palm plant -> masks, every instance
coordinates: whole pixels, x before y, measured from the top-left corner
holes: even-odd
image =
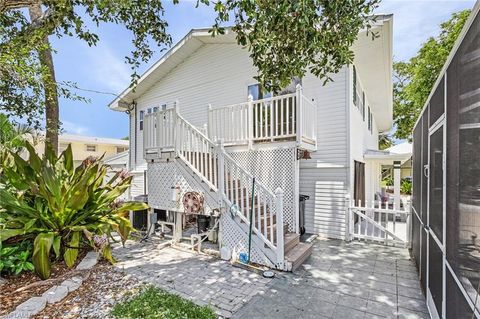
[[[8,151],[14,164],[5,166],[0,174],[0,242],[31,239],[34,244],[32,261],[38,275],[43,279],[50,277],[50,259],[52,250],[57,259],[63,258],[68,267],[72,267],[77,259],[79,249],[90,247],[97,249],[109,262],[114,262],[109,241],[112,231],[118,232],[124,244],[132,228],[130,221],[119,214],[124,211],[146,209],[146,204],[137,202],[122,202],[117,200],[127,189],[130,185],[132,177],[122,171],[117,173],[110,179],[106,181],[108,166],[101,163],[101,159],[88,158],[78,167],[74,168],[72,152],[70,145],[58,158],[52,149],[47,149],[42,159],[37,155],[32,145],[26,141],[25,145],[29,155],[26,160],[13,151]],[[97,238],[106,238],[103,242]]]

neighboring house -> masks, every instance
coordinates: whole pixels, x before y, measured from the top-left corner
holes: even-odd
[[[70,144],[72,148],[73,157],[75,165],[79,165],[84,159],[90,156],[99,157],[104,155],[104,160],[111,156],[127,151],[129,146],[129,141],[127,140],[108,138],[86,136],[69,134],[61,134],[59,137],[59,152],[63,152],[68,146]],[[39,154],[43,154],[44,150],[44,142],[40,142],[35,147]]]
[[[111,109],[130,114],[130,171],[147,172],[149,205],[155,209],[183,212],[183,194],[190,190],[203,192],[205,199],[205,212],[223,211],[220,220],[221,245],[231,249],[244,247],[248,238],[249,212],[253,197],[255,208],[252,218],[253,238],[252,261],[288,270],[298,266],[311,253],[311,245],[299,242],[299,234],[303,227],[299,209],[299,194],[311,196],[306,202],[304,225],[307,233],[334,238],[348,238],[346,197],[365,201],[365,190],[374,182],[364,179],[378,166],[374,163],[365,168],[367,150],[378,150],[378,133],[388,131],[392,126],[392,15],[378,15],[373,30],[379,36],[374,40],[362,30],[354,45],[355,59],[353,65],[345,66],[336,74],[332,74],[333,81],[323,85],[323,81],[309,73],[300,79],[293,79],[291,85],[275,96],[263,91],[253,77],[257,75],[247,50],[236,43],[235,35],[230,29],[223,36],[211,37],[207,29],[193,29],[141,77],[135,90],[127,89],[109,105]],[[257,182],[255,193],[250,192],[254,176]]]

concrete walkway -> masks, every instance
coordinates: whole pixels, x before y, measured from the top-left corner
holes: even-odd
[[[256,274],[231,266],[228,262],[171,248],[157,249],[157,243],[139,243],[129,241],[126,248],[114,248],[114,256],[119,260],[118,267],[140,279],[182,296],[199,304],[210,304],[220,316],[239,318],[376,318],[430,318],[420,289],[416,271],[406,249],[354,242],[349,244],[335,240],[316,240],[312,255],[302,267],[294,273],[278,273],[276,278],[272,280],[266,279]]]
[[[292,274],[284,274],[274,280],[266,293],[256,296],[233,317],[238,318],[343,318],[347,319],[362,318],[406,318],[410,319],[429,318],[428,311],[422,294],[414,264],[410,261],[407,249],[355,242],[349,243],[333,240],[319,240],[315,242],[313,254],[297,272]]]

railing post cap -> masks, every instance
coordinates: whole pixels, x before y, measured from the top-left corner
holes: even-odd
[[[275,190],[275,195],[280,196],[278,195],[283,196],[284,192],[280,187]]]
[[[250,93],[248,96],[248,102],[252,102],[253,101],[253,97]]]
[[[208,105],[208,109],[211,109],[212,108],[212,104],[210,102]]]
[[[350,200],[351,196],[350,198],[350,194],[347,193],[345,196],[346,201],[347,200]]]
[[[299,82],[296,86],[296,90],[301,90],[302,88],[302,86]]]

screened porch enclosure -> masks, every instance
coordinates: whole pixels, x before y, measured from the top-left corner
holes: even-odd
[[[470,20],[465,24],[469,27],[457,49],[441,75],[414,130],[413,137],[413,195],[412,254],[418,268],[422,287],[426,295],[429,311],[433,318],[480,318],[480,168],[480,28],[479,3],[476,4]]]

